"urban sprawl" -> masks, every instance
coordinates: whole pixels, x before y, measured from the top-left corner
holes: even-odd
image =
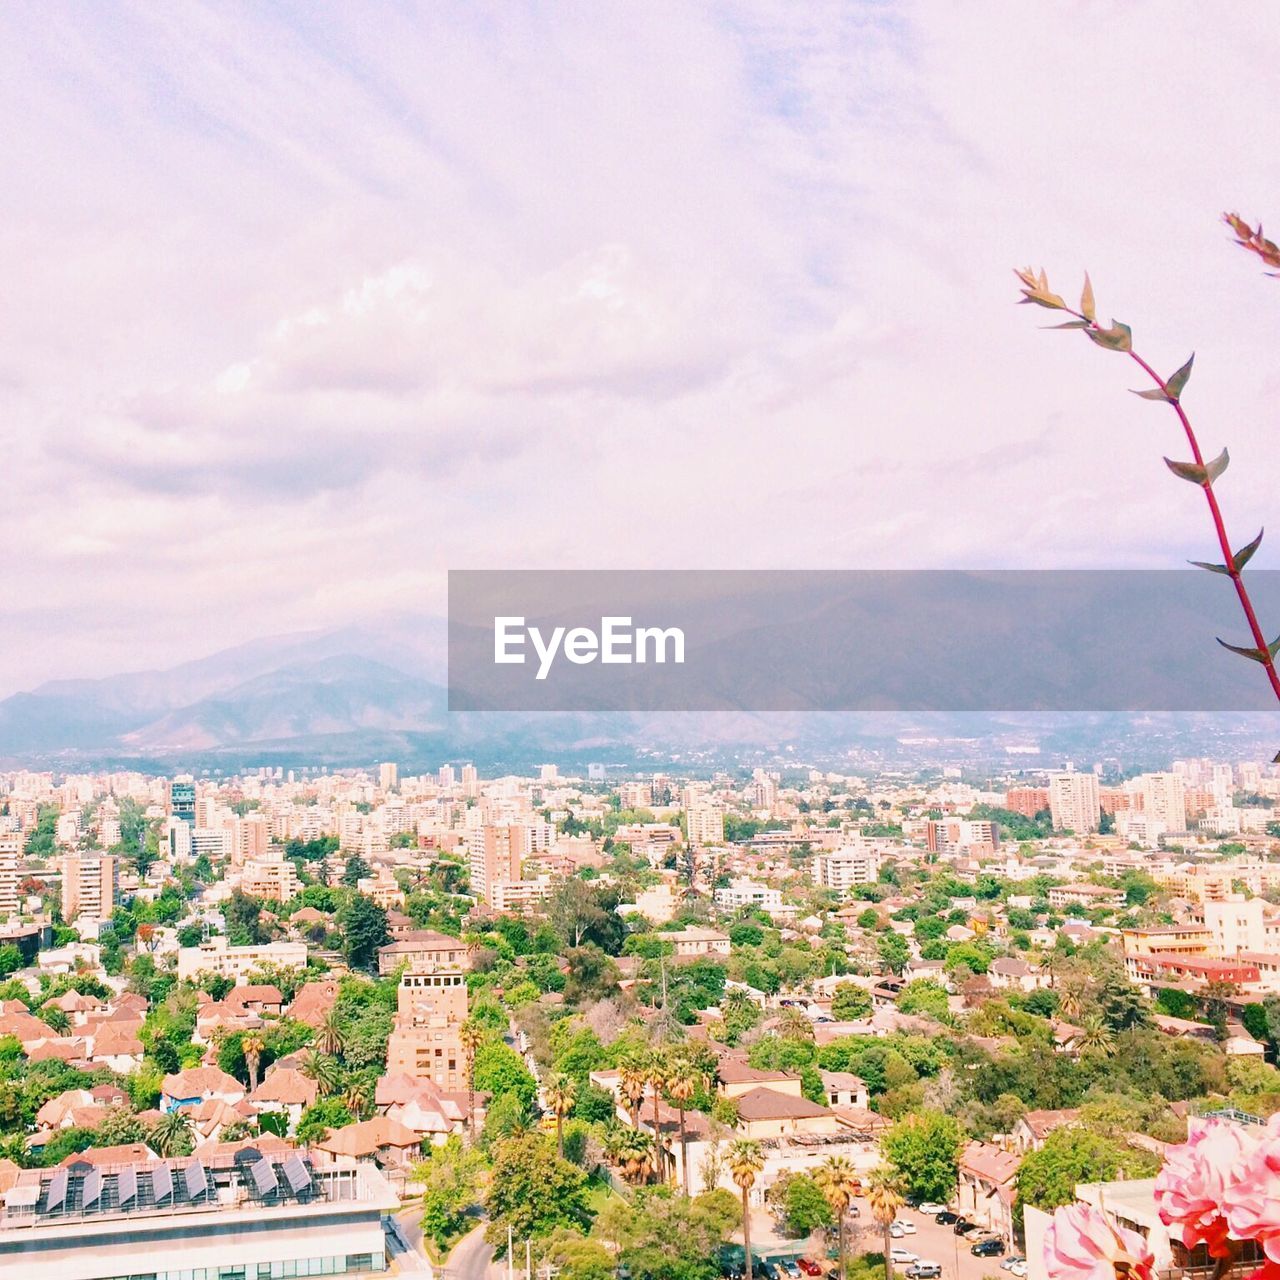
[[[852,776],[818,770],[628,776],[593,765],[581,775],[483,777],[468,763],[408,777],[392,762],[361,771],[259,769],[234,777],[26,772],[0,773],[0,1272],[29,1279],[248,1280],[389,1272],[482,1280],[489,1272],[564,1280],[705,1280],[730,1275],[976,1280],[1002,1274],[1045,1280],[1043,1237],[1054,1209],[1082,1202],[1145,1238],[1163,1274],[1211,1267],[1204,1243],[1188,1249],[1157,1214],[1154,1181],[1164,1153],[1207,1115],[1249,1128],[1280,1112],[1280,770],[1269,764],[1191,759],[1129,778],[1087,767],[977,778],[956,770]]]

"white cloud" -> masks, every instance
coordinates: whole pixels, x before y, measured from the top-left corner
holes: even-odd
[[[1170,480],[1159,457],[1180,450],[1170,416],[1127,395],[1135,369],[1073,336],[1038,331],[1047,314],[1015,309],[1012,265],[1041,261],[1065,290],[1088,264],[1104,311],[1127,319],[1159,368],[1199,351],[1189,399],[1209,447],[1232,446],[1223,502],[1243,541],[1273,507],[1274,337],[1280,290],[1230,245],[1215,219],[1224,205],[1276,220],[1278,102],[1270,91],[1280,15],[1261,4],[1228,21],[1204,5],[782,4],[723,7],[379,9],[258,10],[48,7],[2,11],[0,253],[13,332],[0,359],[0,447],[6,472],[0,691],[51,675],[174,660],[225,642],[438,599],[441,572],[452,565],[807,566],[1174,565],[1209,548],[1198,494]]]

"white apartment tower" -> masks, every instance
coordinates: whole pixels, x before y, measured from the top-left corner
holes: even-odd
[[[1079,835],[1097,831],[1100,824],[1101,809],[1098,779],[1094,773],[1078,773],[1072,770],[1050,775],[1050,807],[1054,829],[1069,830]]]

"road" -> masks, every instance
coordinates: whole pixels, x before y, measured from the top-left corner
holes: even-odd
[[[481,1224],[461,1240],[450,1253],[445,1267],[437,1270],[437,1280],[488,1280],[491,1274],[505,1276],[505,1271],[493,1265],[494,1249],[484,1239],[485,1224]]]
[[[942,1269],[942,1280],[979,1280],[993,1276],[1006,1280],[1014,1280],[1000,1265],[1006,1255],[998,1257],[974,1257],[970,1252],[970,1242],[955,1236],[951,1227],[937,1224],[932,1217],[904,1207],[898,1214],[899,1220],[913,1222],[917,1227],[916,1233],[892,1240],[893,1246],[905,1248],[922,1259],[939,1263]],[[866,1200],[858,1200],[860,1234],[855,1248],[865,1252],[879,1252],[882,1247],[880,1229],[874,1225]],[[905,1271],[905,1265],[894,1268],[901,1277]]]

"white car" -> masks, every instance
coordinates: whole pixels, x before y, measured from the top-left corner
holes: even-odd
[[[904,1266],[913,1264],[919,1261],[919,1256],[915,1253],[900,1247],[890,1249],[890,1255],[891,1261],[895,1264]]]
[[[935,1217],[938,1213],[946,1211],[946,1206],[942,1204],[933,1202],[924,1202],[918,1206],[918,1212],[931,1217]]]
[[[897,1220],[890,1224],[889,1233],[892,1238],[900,1238],[906,1235],[917,1233],[917,1228],[915,1224],[908,1220]]]
[[[1026,1259],[1017,1259],[1009,1268],[1010,1273],[1021,1280],[1028,1275],[1028,1265]]]

